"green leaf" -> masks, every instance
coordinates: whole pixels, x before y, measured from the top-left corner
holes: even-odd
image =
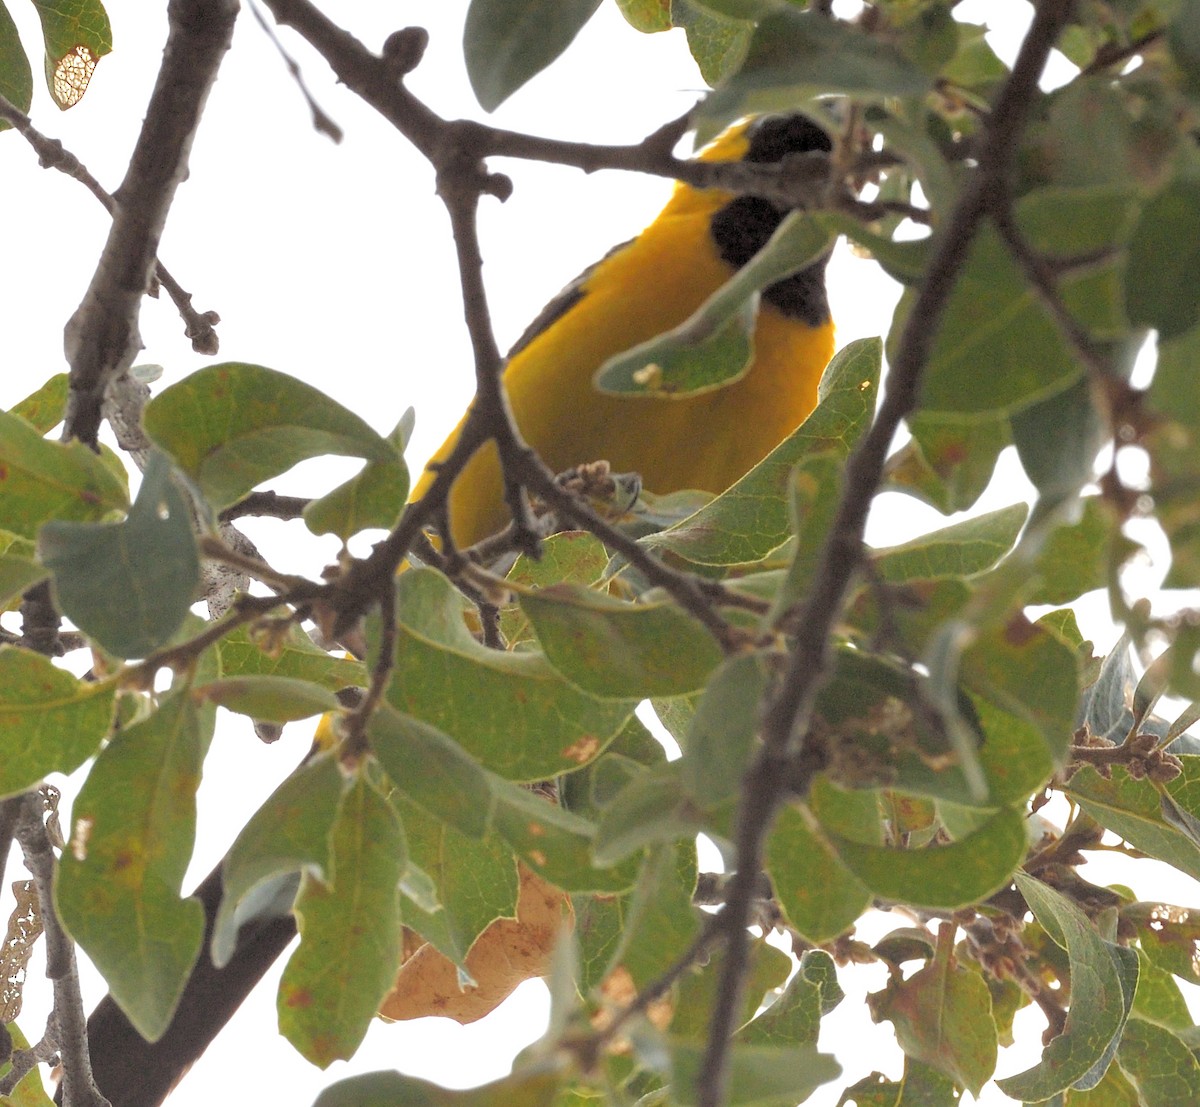
[[[73,107],[83,97],[98,59],[112,50],[111,26],[101,0],[32,0],[41,20],[45,45],[45,69],[48,88],[57,105],[63,110]]]
[[[1006,884],[1025,855],[1028,845],[1023,814],[1004,808],[977,830],[950,844],[919,849],[898,849],[866,845],[830,835],[828,839],[840,862],[874,895],[896,902],[932,908],[956,908],[979,902]]]
[[[480,767],[458,744],[431,726],[395,711],[384,703],[373,716],[369,732],[377,757],[401,793],[431,816],[470,838],[479,838],[492,830],[507,841],[529,866],[552,883],[571,891],[608,891],[626,889],[633,880],[630,868],[602,871],[594,867],[591,854],[596,829],[588,821]]]
[[[1154,902],[1132,904],[1122,911],[1122,916],[1137,927],[1139,945],[1154,965],[1193,984],[1200,984],[1200,915],[1195,910]]]
[[[152,452],[137,498],[123,523],[101,524],[50,521],[40,531],[39,550],[42,562],[54,572],[54,593],[63,613],[108,652],[120,658],[144,657],[167,642],[180,626],[195,599],[200,577],[200,566],[188,503],[173,482],[170,466],[163,454]]]
[[[320,1093],[313,1107],[549,1107],[556,1102],[561,1079],[556,1071],[532,1068],[526,1068],[493,1082],[468,1090],[452,1090],[394,1071],[381,1071],[350,1077],[329,1086]]]
[[[1089,382],[1081,378],[1065,390],[1012,415],[1011,422],[1014,442],[1024,470],[1040,493],[1034,519],[1078,497],[1082,488],[1092,481],[1096,457],[1109,435],[1109,427],[1092,402]]]
[[[1136,1091],[1122,1072],[1118,1064],[1111,1064],[1100,1082],[1095,1088],[1084,1091],[1073,1089],[1063,1094],[1062,1100],[1069,1107],[1145,1107]]]
[[[395,811],[361,771],[345,788],[330,836],[332,872],[323,880],[305,870],[295,908],[301,941],[284,970],[278,994],[279,1030],[307,1060],[321,1068],[353,1055],[390,988],[400,962],[401,930],[398,884],[407,864],[404,833]]]
[[[736,71],[745,57],[754,28],[752,22],[723,17],[690,0],[671,0],[671,15],[674,25],[684,29],[689,50],[700,71],[701,77],[711,87],[716,87]]]
[[[604,810],[597,832],[594,854],[597,863],[602,865],[615,864],[648,845],[693,837],[704,826],[699,812],[682,791],[678,762],[672,762],[637,774]]]
[[[0,93],[22,112],[28,112],[32,102],[32,71],[14,22],[4,3],[0,3]],[[6,120],[0,120],[0,131],[10,128],[11,124]]]
[[[11,413],[24,419],[29,423],[42,435],[46,434],[62,421],[65,411],[70,377],[64,372],[52,376],[38,389],[13,407]]]
[[[680,762],[680,782],[694,803],[710,808],[736,795],[752,755],[758,731],[760,704],[767,685],[769,666],[761,654],[744,654],[727,659],[713,674],[698,705],[683,745],[684,755]]]
[[[1188,4],[1181,4],[1167,27],[1167,39],[1172,55],[1190,93],[1194,96],[1200,92],[1200,21],[1194,8]]]
[[[995,231],[985,226],[973,242],[947,305],[927,360],[922,390],[922,408],[927,414],[1004,416],[1067,387],[1082,374],[1076,359]],[[910,290],[901,298],[889,337],[889,348],[893,351],[916,294]]]
[[[551,883],[569,892],[617,892],[627,890],[634,882],[639,866],[633,861],[617,867],[600,868],[593,863],[592,848],[596,832],[593,825],[580,817],[554,805],[532,792],[493,778],[495,801],[493,820],[495,830],[532,870]]]
[[[607,361],[598,370],[593,382],[598,391],[615,395],[649,396],[662,398],[695,395],[715,390],[744,377],[753,359],[753,333],[757,318],[758,296],[752,291],[747,298],[726,311],[702,313],[711,300],[680,326]]]
[[[1048,536],[1037,560],[1038,585],[1025,599],[1030,604],[1065,604],[1092,590],[1106,587],[1117,565],[1125,562],[1140,547],[1124,535],[1114,506],[1101,495],[1082,498],[1080,516],[1077,521],[1057,527]]]
[[[1139,969],[1137,987],[1131,1015],[1179,1033],[1184,1033],[1193,1029],[1193,1022],[1186,1000],[1178,983],[1170,972],[1157,966],[1144,949],[1139,951]]]
[[[142,418],[147,433],[201,489],[217,511],[237,501],[263,481],[287,471],[300,461],[329,454],[352,456],[380,462],[394,462],[398,456],[395,447],[360,418],[316,389],[286,374],[257,365],[233,362],[206,367],[164,390],[147,404]]]
[[[693,5],[711,12],[731,19],[748,20],[757,20],[784,7],[788,0],[689,0]]]
[[[789,515],[794,538],[786,548],[791,555],[783,581],[773,600],[766,622],[776,626],[787,612],[803,602],[809,591],[841,499],[842,489],[841,482],[845,467],[844,459],[834,450],[802,458],[791,474],[789,493]]]
[[[286,677],[264,676],[234,676],[207,682],[196,687],[197,698],[253,718],[281,722],[288,722],[339,709],[341,705],[337,698],[327,690],[306,681]]]
[[[511,848],[497,836],[469,837],[405,797],[397,797],[412,862],[431,878],[437,897],[437,909],[427,912],[411,902],[404,905],[405,923],[432,944],[443,954],[461,967],[475,938],[497,917],[515,917],[518,892],[518,872]]]
[[[374,528],[390,530],[397,521],[406,501],[410,488],[408,468],[401,457],[380,461],[369,461],[358,474],[326,495],[310,503],[303,511],[304,522],[311,532],[318,535],[332,533],[344,542],[362,530]]]
[[[401,793],[429,814],[470,838],[481,838],[490,829],[494,802],[489,774],[454,742],[432,726],[394,710],[385,702],[372,716],[368,729],[371,745],[382,766]]]
[[[88,521],[102,519],[109,513],[126,509],[129,504],[126,486],[98,456],[77,440],[66,444],[45,440],[19,416],[0,412],[0,528],[26,538],[35,538],[40,526],[49,519]]]
[[[971,508],[990,483],[999,455],[1011,442],[1011,430],[1008,418],[981,419],[977,417],[954,420],[940,414],[933,419],[918,412],[908,420],[913,439],[889,458],[885,472],[886,486],[890,489],[905,492],[918,498],[946,514]]]
[[[1065,791],[1090,816],[1140,850],[1200,880],[1200,845],[1177,827],[1176,823],[1165,814],[1162,797],[1149,780],[1134,780],[1120,767],[1114,768],[1110,779],[1105,779],[1090,767],[1083,767],[1072,777]],[[1181,758],[1184,773],[1167,788],[1172,795],[1176,789],[1194,789],[1200,781],[1200,756],[1186,755]]]
[[[834,237],[807,213],[796,211],[786,217],[763,248],[727,282],[682,323],[671,330],[604,362],[593,379],[598,391],[616,394],[679,397],[707,392],[732,384],[744,376],[753,358],[753,337],[761,290],[815,262],[830,249]]]
[[[848,930],[871,903],[871,891],[846,866],[823,835],[818,833],[814,819],[799,808],[788,807],[781,812],[767,844],[766,865],[780,904],[792,926],[812,943],[826,942]]]
[[[743,1027],[738,1036],[739,1041],[749,1044],[782,1046],[808,1044],[816,1045],[822,1017],[838,1006],[844,995],[837,981],[835,963],[829,954],[821,950],[809,950],[801,955],[799,968],[780,995],[765,1011]]]
[[[1029,513],[1026,504],[1014,504],[949,526],[896,546],[873,550],[874,567],[884,581],[895,584],[916,580],[962,579],[991,569],[1011,550]]]
[[[109,730],[114,710],[114,688],[101,682],[86,684],[31,650],[0,645],[0,795],[13,795],[32,787],[50,772],[71,773],[93,754]]]
[[[202,944],[205,914],[197,899],[180,899],[181,885],[192,853],[195,831],[195,792],[211,735],[187,693],[173,693],[149,717],[119,732],[97,759],[72,809],[73,841],[61,857],[55,899],[63,923],[104,976],[112,996],[142,1036],[152,1042],[165,1031]]]
[[[343,792],[343,778],[334,755],[320,753],[284,780],[241,830],[222,866],[223,897],[213,928],[212,957],[217,967],[223,967],[234,953],[239,926],[263,906],[264,895],[281,892],[285,884],[277,878],[308,870],[320,877],[331,877],[330,837]],[[289,882],[286,906],[290,908],[295,889]]]
[[[1174,127],[1154,126],[1153,111],[1147,112],[1112,81],[1107,72],[1073,80],[1049,97],[1049,112],[1029,128],[1028,157],[1038,160],[1041,175],[1057,184],[1072,186],[1127,186],[1134,181],[1153,188],[1174,154],[1177,137]]]
[[[317,647],[301,628],[289,622],[283,635],[255,641],[246,627],[237,628],[218,642],[215,648],[219,656],[221,674],[225,677],[267,676],[300,680],[335,691],[345,688],[365,686],[368,680],[366,667],[358,661],[336,657]]]
[[[541,545],[541,557],[536,560],[524,554],[520,555],[505,578],[519,588],[541,588],[562,583],[571,583],[585,586],[594,584],[602,580],[610,560],[608,552],[595,536],[583,531],[564,531],[548,537]],[[510,646],[531,639],[533,635],[528,619],[519,607],[508,605],[501,612],[501,631]]]
[[[48,570],[33,559],[13,554],[2,554],[0,558],[0,610],[49,575]]]
[[[671,697],[699,691],[722,658],[722,651],[705,627],[673,601],[629,603],[576,585],[559,584],[521,595],[519,604],[532,623],[548,661],[575,686],[592,695],[612,699],[632,699],[651,696]]]
[[[1137,1090],[1142,1107],[1177,1107],[1182,1104],[1200,1101],[1200,1064],[1188,1045],[1169,1030],[1138,1018],[1131,1018],[1126,1025],[1117,1054],[1118,1064]]]
[[[667,549],[692,562],[707,565],[729,565],[759,561],[785,542],[791,533],[787,492],[795,464],[804,458],[823,451],[846,457],[874,414],[882,352],[878,338],[852,342],[835,355],[821,380],[819,404],[807,420],[763,461],[721,495],[676,526],[641,540],[648,548]]]
[[[52,1099],[46,1094],[39,1066],[34,1065],[18,1083],[16,1087],[7,1097],[3,1097],[4,1107],[54,1107]],[[10,1040],[14,1050],[25,1050],[30,1048],[30,1043],[14,1021],[2,1025]],[[5,1078],[11,1069],[11,1059],[0,1063],[0,1079]]]
[[[396,662],[386,699],[400,711],[424,720],[449,735],[486,767],[509,780],[536,782],[579,767],[597,756],[633,711],[633,702],[596,699],[577,690],[561,677],[538,652],[509,653],[484,647],[473,638],[462,619],[460,597],[445,577],[435,571],[418,569],[402,573],[397,580],[398,620]],[[471,687],[473,695],[465,697],[456,692]]]
[[[610,950],[604,975],[622,968],[637,989],[649,985],[672,966],[682,950],[688,948],[699,928],[700,914],[691,901],[697,877],[695,845],[689,841],[659,848],[650,853],[631,892],[613,899],[610,918],[615,930],[616,949]]]
[[[600,5],[600,0],[471,0],[464,29],[464,50],[468,76],[479,103],[488,112],[493,111],[515,91],[557,59],[569,46]]]
[[[922,969],[905,979],[892,978],[884,990],[867,998],[874,1021],[886,1019],[894,1024],[898,1043],[906,1055],[934,1067],[978,1097],[983,1086],[994,1073],[998,1052],[998,1041],[988,986],[978,972],[960,965],[954,955],[952,942],[939,940],[935,957]]]
[[[818,94],[844,93],[880,99],[889,96],[922,96],[929,88],[929,78],[890,44],[850,23],[811,12],[800,12],[790,7],[760,19],[741,67],[704,105],[704,114],[728,116],[792,105],[806,97]]]
[[[958,22],[959,45],[956,54],[942,70],[944,79],[965,89],[987,90],[1006,77],[1009,71],[992,49],[985,36],[989,29],[987,26]]]
[[[1047,1045],[1038,1064],[1022,1073],[996,1082],[1005,1094],[1024,1101],[1043,1101],[1073,1086],[1085,1090],[1099,1083],[1114,1053],[1133,1002],[1137,977],[1137,953],[1102,940],[1092,922],[1073,903],[1041,882],[1018,871],[1015,880],[1036,918],[1058,945],[1066,949],[1070,962],[1071,1002],[1063,1032]]]
[[[676,995],[676,1012],[671,1024],[671,1035],[677,1039],[687,1039],[697,1043],[704,1041],[713,1008],[718,999],[724,953],[719,951],[697,970],[682,976]],[[772,995],[783,986],[792,969],[791,959],[780,950],[762,941],[753,941],[750,947],[741,1006],[734,1016],[738,1025],[749,1023],[762,1004],[765,996]]]
[[[671,0],[616,0],[617,7],[628,23],[636,29],[644,33],[655,33],[671,29],[673,25],[671,15]]]
[[[868,254],[896,281],[903,284],[914,284],[921,278],[929,257],[929,239],[893,239],[874,231],[853,217],[836,212],[815,212],[812,217],[834,235],[844,235],[859,248],[861,253]]]
[[[1079,662],[1077,652],[1046,627],[1017,616],[1002,627],[989,629],[980,634],[961,657],[960,678],[965,685],[1012,715],[1038,728],[1055,765],[1063,762],[1076,725],[1079,679]]]
[[[1192,278],[1200,261],[1200,182],[1186,178],[1175,180],[1145,205],[1130,242],[1128,262],[1124,274],[1125,303],[1131,323],[1155,327],[1164,340],[1183,334],[1200,320],[1200,291]]]
[[[843,1070],[831,1055],[819,1053],[814,1046],[735,1045],[730,1053],[728,1065],[728,1088],[725,1102],[732,1107],[775,1107],[802,1102],[819,1086],[837,1078]],[[689,1041],[670,1040],[672,1072],[671,1101],[685,1107],[698,1103],[698,1082],[704,1055],[703,1047]]]

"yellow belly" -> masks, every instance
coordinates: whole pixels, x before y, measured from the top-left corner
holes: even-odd
[[[718,493],[730,486],[803,421],[815,406],[819,378],[833,351],[832,323],[815,328],[784,316],[764,301],[755,333],[755,358],[748,373],[734,384],[710,393],[679,399],[606,396],[593,389],[592,378],[603,361],[682,322],[734,272],[717,254],[708,232],[709,216],[728,198],[719,193],[691,194],[673,215],[671,205],[637,240],[602,261],[586,280],[584,298],[510,360],[504,379],[515,419],[524,438],[556,473],[584,462],[607,459],[615,472],[638,472],[648,490],[661,494],[688,488]],[[449,508],[454,541],[465,547],[507,525],[496,447],[490,442],[470,461],[451,490]],[[437,462],[448,454],[458,434],[458,428],[431,460]],[[427,469],[413,489],[416,498],[433,479]]]

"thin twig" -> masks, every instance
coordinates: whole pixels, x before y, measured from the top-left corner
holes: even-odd
[[[399,79],[387,58],[373,53],[357,39],[333,23],[308,0],[263,0],[278,22],[292,27],[321,53],[341,81],[384,116],[437,166],[447,151],[470,147],[478,158],[498,156],[563,165],[589,173],[602,169],[621,169],[680,180],[697,188],[719,188],[761,195],[790,207],[804,207],[822,192],[827,173],[827,159],[822,155],[807,157],[813,173],[798,173],[795,163],[786,166],[735,162],[707,162],[675,158],[672,149],[688,128],[690,112],[665,125],[639,143],[628,145],[601,145],[557,140],[494,128],[474,121],[447,121],[415,97]]]
[[[390,681],[395,664],[397,632],[394,579],[390,577],[380,599],[380,633],[377,656],[371,674],[370,684],[360,703],[348,717],[345,753],[356,759],[366,754],[369,748],[366,732],[372,715],[381,701]]]
[[[309,498],[282,495],[270,490],[265,490],[251,493],[238,502],[223,510],[218,517],[221,522],[231,522],[244,517],[264,517],[288,520],[300,518],[308,505],[313,501]]]
[[[62,1091],[62,1107],[112,1107],[96,1086],[91,1068],[84,1011],[73,942],[61,928],[53,903],[53,885],[55,858],[44,823],[44,800],[35,792],[23,797],[23,811],[14,833],[23,851],[26,866],[36,882],[46,941],[47,973],[53,984],[54,1008],[52,1019],[63,1068]]]
[[[817,690],[824,679],[831,633],[862,556],[865,521],[894,435],[904,417],[916,407],[924,366],[947,301],[996,188],[1006,186],[1010,167],[1045,61],[1073,9],[1072,0],[1041,0],[1010,76],[999,94],[989,120],[979,165],[947,221],[935,235],[933,253],[892,363],[888,390],[873,426],[848,461],[843,494],[798,625],[799,630],[787,670],[764,711],[763,745],[743,782],[736,827],[737,866],[723,918],[728,943],[699,1081],[699,1107],[720,1107],[724,1100],[730,1048],[748,965],[747,920],[770,826],[789,789],[805,793],[820,760],[804,741]]]
[[[283,46],[273,29],[267,22],[256,4],[251,1],[248,6],[255,19],[275,47],[306,102],[311,114],[314,129],[330,138],[335,143],[340,143],[344,136],[342,129],[319,105],[308,88],[299,65]]]
[[[29,117],[0,94],[0,117],[8,121],[32,146],[44,168],[57,170],[83,184],[111,215],[115,207],[115,201],[77,156],[67,150],[59,140],[49,138],[34,127]],[[185,291],[161,262],[156,259],[154,274],[160,285],[165,288],[185,324],[185,334],[191,341],[194,352],[212,355],[218,353],[219,339],[213,326],[221,320],[215,311],[200,312],[193,307],[191,294]]]
[[[1093,59],[1081,72],[1081,76],[1091,76],[1104,70],[1123,63],[1143,52],[1148,47],[1160,42],[1164,36],[1163,30],[1159,29],[1148,32],[1124,46],[1117,46],[1113,44],[1107,44],[1099,49]]]

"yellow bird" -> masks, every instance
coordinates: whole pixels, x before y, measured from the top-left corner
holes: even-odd
[[[585,462],[607,459],[615,473],[637,472],[648,490],[661,494],[688,488],[721,493],[757,463],[801,423],[815,407],[820,377],[833,352],[833,330],[824,287],[825,259],[765,289],[756,326],[752,367],[737,382],[714,391],[682,398],[606,396],[593,388],[593,375],[607,359],[682,323],[765,244],[786,213],[765,199],[679,184],[665,208],[638,237],[608,254],[560,294],[520,338],[508,356],[503,382],[521,435],[556,473]],[[701,153],[701,159],[778,163],[792,153],[832,150],[828,134],[802,114],[761,117],[732,126]],[[448,503],[452,536],[461,549],[501,529],[508,523],[496,446],[490,442],[473,457],[452,487]],[[434,467],[448,456],[462,428],[461,422],[427,465],[412,494],[421,496],[434,478]]]

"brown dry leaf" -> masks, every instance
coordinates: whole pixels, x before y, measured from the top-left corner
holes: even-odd
[[[548,974],[552,951],[563,927],[573,927],[574,917],[567,895],[520,864],[516,918],[496,918],[477,938],[466,956],[466,967],[477,987],[461,989],[456,968],[450,960],[426,942],[404,959],[393,988],[380,1007],[380,1015],[392,1020],[406,1020],[435,1015],[450,1018],[461,1024],[474,1022],[493,1011],[524,980]]]

